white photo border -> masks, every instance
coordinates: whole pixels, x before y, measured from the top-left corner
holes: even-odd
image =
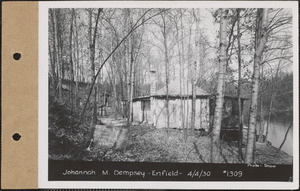
[[[298,93],[299,89],[299,70],[298,61],[299,57],[298,30],[298,1],[96,1],[56,1],[51,2],[39,2],[39,120],[39,146],[38,150],[39,156],[38,163],[38,188],[90,188],[113,189],[274,189],[297,189],[299,185],[299,99]],[[221,181],[223,182],[211,181],[207,182],[201,181],[197,182],[183,181],[48,181],[48,8],[94,8],[96,7],[107,8],[240,8],[244,7],[251,8],[289,8],[293,10],[293,73],[294,71],[293,80],[294,94],[293,101],[294,105],[293,118],[293,142],[293,182],[278,182],[274,181],[250,182],[229,182]]]

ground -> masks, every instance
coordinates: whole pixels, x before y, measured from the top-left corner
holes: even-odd
[[[69,116],[71,109],[64,104],[53,100],[49,105],[49,159],[58,160],[63,160],[67,159],[76,160],[99,161],[157,162],[201,163],[210,163],[210,155],[211,143],[210,134],[202,131],[190,131],[185,134],[183,130],[175,129],[170,129],[169,132],[165,129],[157,129],[151,125],[134,123],[132,133],[132,139],[127,141],[125,149],[115,149],[109,148],[95,144],[91,144],[89,136],[90,126],[90,119],[86,118],[83,123],[77,126],[74,118],[79,118],[79,113],[73,112],[73,119]],[[277,151],[277,149],[270,145],[256,143],[255,163],[260,164],[292,164],[292,156],[289,155],[282,151]],[[238,150],[236,142],[229,143],[221,140],[221,153],[217,159],[222,163],[242,163],[238,156]],[[100,121],[113,127],[118,126],[125,129],[127,121],[119,116],[119,120],[113,120],[113,115],[107,116],[99,118]],[[242,150],[245,152],[245,145]]]
[[[183,130],[175,129],[170,129],[168,134],[167,129],[157,129],[150,125],[140,124],[141,125],[134,125],[132,134],[133,136],[132,140],[129,140],[125,149],[118,150],[102,147],[104,146],[94,145],[91,150],[85,153],[83,160],[110,161],[146,162],[168,162],[191,163],[209,163],[210,159],[210,151],[211,145],[210,134],[200,131],[196,131],[188,132],[185,141]],[[255,159],[255,163],[260,164],[292,164],[292,156],[289,155],[282,151],[277,151],[277,149],[270,145],[256,143]],[[229,143],[221,140],[221,154],[218,160],[222,163],[242,163],[238,156],[238,152],[237,143],[233,142]],[[243,152],[245,152],[245,145],[243,148]]]

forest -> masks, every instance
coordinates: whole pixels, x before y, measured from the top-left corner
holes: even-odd
[[[292,156],[281,150],[293,128],[293,25],[292,10],[283,8],[233,8],[227,9],[169,8],[56,8],[48,11],[48,67],[49,111],[48,115],[49,145],[49,158],[56,160],[70,159],[75,160],[149,162],[242,163],[265,163],[288,164],[292,163]],[[118,142],[109,147],[106,143],[103,134],[105,128],[110,128],[109,132],[119,131],[115,138]],[[274,125],[274,120],[283,118],[287,124],[281,134],[274,135],[270,132],[279,127]],[[281,141],[278,146],[272,146],[271,138]]]

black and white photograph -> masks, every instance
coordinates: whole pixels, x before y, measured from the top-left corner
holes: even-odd
[[[295,129],[293,116],[294,110],[294,65],[294,55],[293,10],[289,8],[225,8],[164,8],[110,8],[99,6],[95,8],[48,8],[48,21],[48,146],[49,174],[58,172],[54,163],[61,160],[65,163],[88,162],[118,166],[122,169],[128,164],[133,170],[101,170],[101,176],[110,175],[130,178],[140,176],[141,180],[147,180],[145,176],[170,178],[165,180],[184,180],[177,177],[183,176],[193,179],[198,176],[197,180],[238,180],[244,176],[249,176],[245,180],[253,180],[244,170],[239,170],[240,166],[254,170],[259,169],[268,173],[271,177],[260,180],[289,182],[293,180],[294,133]],[[97,171],[73,166],[73,169],[65,169],[60,173],[63,177],[77,175],[91,177]],[[202,165],[231,165],[232,171],[224,169],[213,179],[215,173]],[[160,166],[158,170],[138,169],[145,164]],[[282,171],[281,177],[274,176],[273,169]],[[195,169],[188,164],[201,165],[204,169]],[[186,171],[176,170],[176,166]]]

